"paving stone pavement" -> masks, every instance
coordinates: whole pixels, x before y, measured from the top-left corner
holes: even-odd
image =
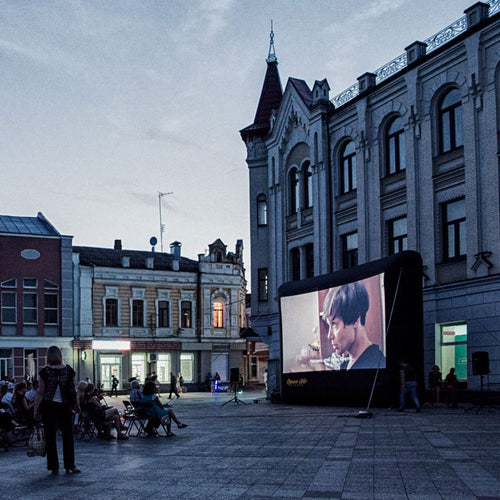
[[[131,438],[127,441],[76,441],[76,462],[83,474],[49,476],[44,458],[26,456],[25,447],[15,447],[6,453],[0,450],[0,499],[86,499],[173,498],[232,499],[236,498],[311,499],[500,499],[500,411],[484,409],[477,414],[459,409],[425,409],[420,415],[410,411],[399,413],[384,409],[373,409],[374,419],[357,418],[358,410],[351,408],[273,404],[265,401],[262,392],[249,391],[239,397],[249,405],[223,404],[231,398],[227,394],[189,393],[172,402],[176,415],[190,427],[176,431],[176,437]],[[121,409],[123,397],[106,400]]]

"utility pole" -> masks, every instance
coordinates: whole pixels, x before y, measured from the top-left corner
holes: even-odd
[[[165,224],[162,223],[162,202],[161,204],[162,197],[173,194],[173,192],[158,192],[159,208],[160,228],[160,235],[161,253],[163,253],[163,234],[165,230]]]

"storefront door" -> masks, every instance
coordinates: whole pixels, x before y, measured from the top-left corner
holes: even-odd
[[[121,356],[112,356],[100,355],[100,381],[105,391],[111,389],[112,379],[113,374],[120,382],[118,388],[122,387],[121,386],[121,366],[122,360]]]

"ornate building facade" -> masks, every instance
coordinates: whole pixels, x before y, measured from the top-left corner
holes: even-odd
[[[283,92],[272,37],[265,78],[253,124],[239,131],[246,145],[250,184],[252,326],[270,346],[269,390],[279,387],[280,348],[278,288],[285,282],[331,273],[408,249],[419,251],[424,261],[424,337],[426,370],[437,363],[445,374],[454,366],[459,379],[471,389],[479,388],[481,382],[474,361],[476,352],[485,353],[489,363],[486,387],[497,388],[500,381],[500,205],[499,201],[500,101],[500,2],[477,3],[465,11],[464,16],[431,38],[409,44],[404,53],[375,72],[362,74],[354,85],[330,100],[328,80],[316,81],[311,90],[305,81],[290,77]]]
[[[200,389],[207,375],[219,372],[223,381],[229,379],[229,369],[235,367],[241,369],[246,343],[239,335],[245,321],[245,303],[246,285],[243,263],[243,246],[241,240],[237,242],[235,253],[228,252],[221,239],[210,245],[208,255],[199,254],[197,261],[181,257],[181,243],[171,243],[171,254],[122,249],[121,240],[116,240],[114,248],[73,247],[73,271],[75,306],[74,322],[77,371],[80,378],[88,377],[109,389],[112,374],[119,378],[121,390],[128,388],[128,380],[133,376],[144,382],[146,375],[156,373],[164,391],[168,388],[171,374],[181,372],[187,387],[196,390]]]

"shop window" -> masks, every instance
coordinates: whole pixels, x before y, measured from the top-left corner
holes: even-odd
[[[182,375],[185,382],[193,382],[194,378],[194,353],[180,353],[180,372]]]
[[[258,300],[261,302],[268,301],[268,272],[267,268],[258,268]]]
[[[219,301],[215,301],[213,304],[213,326],[216,328],[223,328],[224,326],[224,302]]]
[[[118,299],[109,298],[105,300],[105,326],[109,326],[113,327],[118,326]]]
[[[16,292],[11,292],[1,291],[1,320],[3,324],[15,324],[17,319],[17,296]]]
[[[133,299],[132,302],[132,327],[144,327],[144,300]]]
[[[54,294],[44,294],[44,324],[58,324],[58,295]]]
[[[158,300],[158,328],[166,328],[170,327],[170,316],[169,312],[170,306],[169,302],[164,300]]]
[[[171,365],[171,355],[168,353],[159,353],[157,358],[156,367],[156,371],[159,381],[165,383],[170,383]]]
[[[407,220],[406,216],[401,218],[389,221],[389,255],[391,255],[407,250]]]
[[[342,149],[340,157],[340,182],[341,188],[340,193],[343,194],[353,190],[357,188],[356,171],[356,155],[354,141],[349,141]]]
[[[443,324],[439,325],[441,365],[441,370],[444,378],[449,372],[450,368],[455,368],[455,374],[459,380],[467,380],[467,327],[466,323],[459,323],[457,324]]]
[[[250,359],[250,378],[252,379],[256,379],[257,377],[257,357],[253,356],[251,356]]]
[[[146,368],[145,353],[133,353],[131,356],[131,375],[142,383],[144,382],[146,374]]]
[[[38,302],[36,293],[23,293],[23,320],[24,324],[37,324],[38,319],[37,306]]]
[[[465,200],[464,198],[455,201],[443,204],[443,239],[444,261],[465,257],[466,253],[466,227]]]
[[[181,328],[192,328],[192,302],[190,301],[181,301]]]
[[[267,199],[265,195],[266,194],[259,194],[257,197],[257,225],[260,226],[266,226],[267,224]]]
[[[341,237],[342,245],[342,268],[345,269],[349,268],[354,267],[358,264],[358,236],[357,231],[349,234],[344,235]]]
[[[0,379],[4,379],[6,377],[11,378],[13,374],[13,362],[12,349],[0,349]]]

